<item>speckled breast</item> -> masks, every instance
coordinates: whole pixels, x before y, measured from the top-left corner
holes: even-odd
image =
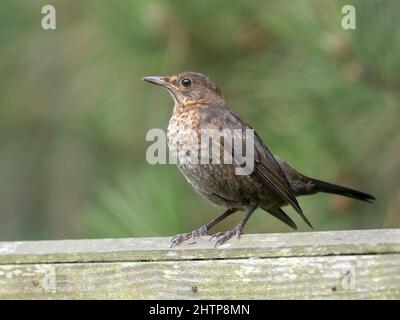
[[[179,169],[194,189],[214,203],[226,207],[243,208],[255,201],[254,196],[257,190],[253,190],[250,176],[239,176],[235,174],[233,165],[227,164],[214,164],[210,162],[205,164],[197,157],[201,154],[200,142],[201,138],[200,134],[201,130],[218,129],[217,127],[213,127],[211,123],[201,123],[201,114],[195,109],[182,112],[174,112],[169,123],[167,135],[170,154],[174,154]]]

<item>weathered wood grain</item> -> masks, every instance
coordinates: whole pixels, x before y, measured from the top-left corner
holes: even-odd
[[[239,240],[234,239],[215,249],[214,242],[210,242],[208,237],[199,238],[192,242],[185,243],[173,248],[168,247],[170,238],[138,238],[116,239],[76,240],[44,241],[5,242],[0,242],[0,264],[17,263],[84,262],[147,261],[189,260],[200,259],[257,258],[306,256],[315,256],[357,254],[400,253],[400,229],[384,229],[382,230],[360,230],[325,232],[284,233],[278,234],[259,234],[243,235]]]
[[[203,237],[195,244],[170,249],[167,238],[80,240],[25,242],[0,242],[0,299],[24,298],[29,299],[97,299],[101,298],[114,299],[254,299],[400,299],[400,230],[379,230],[248,235],[229,243],[222,248],[213,249],[213,244]]]
[[[293,299],[336,298],[379,299],[383,298],[400,299],[400,254],[392,255],[301,257],[288,258],[207,260],[199,261],[168,261],[142,262],[44,264],[4,265],[0,266],[0,298],[52,299],[57,298],[81,299],[79,298],[94,299],[102,298],[109,299],[191,299],[195,298],[224,299]]]

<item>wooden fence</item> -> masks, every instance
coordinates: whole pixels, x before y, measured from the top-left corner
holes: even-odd
[[[233,239],[215,250],[207,236],[173,248],[169,248],[169,238],[141,238],[86,240],[0,242],[0,298],[5,299],[291,299],[400,299],[400,228],[379,230],[264,234],[245,235],[239,240]]]

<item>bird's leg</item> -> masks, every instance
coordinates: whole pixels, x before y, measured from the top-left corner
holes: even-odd
[[[180,234],[177,235],[172,238],[170,242],[172,247],[181,243],[186,240],[201,236],[208,235],[209,235],[209,229],[210,229],[218,223],[220,222],[232,214],[237,211],[237,209],[231,208],[232,209],[228,209],[214,219],[205,224],[199,228],[188,233]]]
[[[251,216],[254,212],[256,210],[257,206],[252,206],[247,212],[244,218],[243,219],[234,229],[222,232],[219,232],[213,235],[212,238],[219,238],[216,242],[214,247],[215,247],[224,243],[236,235],[239,238],[246,224]]]

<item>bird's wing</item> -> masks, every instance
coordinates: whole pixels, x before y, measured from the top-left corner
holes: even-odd
[[[297,228],[296,224],[293,221],[281,208],[278,208],[274,209],[267,209],[266,211],[289,226],[294,229],[296,230]]]
[[[312,228],[312,225],[303,213],[295,197],[295,195],[281,167],[272,154],[254,130],[254,169],[253,173],[256,178],[262,185],[289,204],[295,209],[306,223]],[[246,129],[255,130],[240,119],[226,108],[210,108],[207,112],[209,120],[219,125],[220,129],[228,128],[245,130]],[[242,137],[243,141],[245,137],[243,132]]]
[[[260,182],[281,197],[295,209],[306,223],[312,228],[311,224],[302,211],[288,180],[282,169],[272,154],[264,144],[257,134],[255,132],[255,149],[258,156],[255,160],[254,173]]]

